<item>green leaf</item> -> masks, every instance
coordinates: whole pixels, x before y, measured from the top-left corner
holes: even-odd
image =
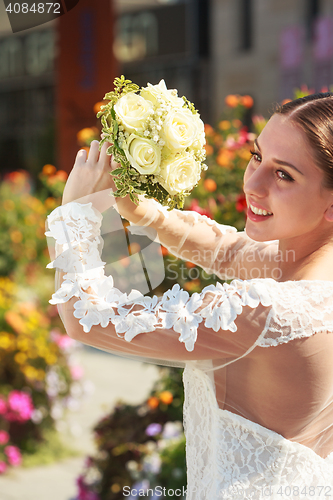
[[[124,171],[123,167],[120,167],[116,168],[116,169],[112,171],[112,175],[119,175],[123,173],[124,173]]]
[[[109,129],[109,127],[106,117],[103,115],[101,119],[101,124],[102,122],[103,127]]]
[[[119,125],[118,127],[118,122],[115,120],[114,119],[112,123],[113,127],[114,133],[117,133],[118,131]]]

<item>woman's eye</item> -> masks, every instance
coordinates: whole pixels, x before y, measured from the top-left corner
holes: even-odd
[[[294,180],[288,173],[282,170],[276,170],[276,175],[277,173],[278,180],[288,181],[289,182],[293,182]],[[261,163],[262,159],[261,155],[257,152],[252,150],[250,152],[253,160],[258,163]]]
[[[279,180],[283,180],[291,182],[295,181],[294,180],[290,175],[282,170],[278,170],[276,171]]]
[[[254,161],[259,162],[261,161],[261,156],[259,155],[260,154],[252,150],[250,152],[251,156],[252,154],[252,159],[254,159]]]

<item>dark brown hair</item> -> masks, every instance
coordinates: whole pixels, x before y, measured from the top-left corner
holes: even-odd
[[[328,92],[309,95],[289,102],[276,108],[274,114],[287,115],[291,121],[303,131],[313,152],[313,157],[316,164],[324,173],[323,187],[327,189],[333,190],[333,93]]]

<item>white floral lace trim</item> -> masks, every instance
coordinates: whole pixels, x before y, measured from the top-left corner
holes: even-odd
[[[272,307],[268,315],[263,333],[258,340],[258,346],[265,347],[277,346],[291,340],[309,337],[316,333],[327,332],[333,332],[333,282],[320,280],[311,280],[289,281],[280,283],[273,280],[269,279],[270,286],[273,300]]]
[[[257,345],[263,347],[275,346],[297,338],[307,337],[321,331],[333,331],[333,303],[332,299],[333,283],[325,281],[292,281],[279,283],[272,279],[234,280],[229,284],[210,285],[204,288],[200,294],[195,293],[191,296],[177,284],[160,297],[149,297],[134,289],[128,294],[122,292],[114,286],[113,276],[105,276],[104,265],[99,255],[103,244],[100,234],[102,215],[93,208],[91,203],[84,205],[73,202],[55,209],[48,217],[49,231],[44,234],[56,240],[56,259],[46,267],[56,268],[66,273],[60,288],[52,295],[51,304],[64,303],[74,297],[80,299],[74,303],[74,315],[82,326],[85,332],[89,332],[94,324],[106,327],[111,321],[118,335],[129,341],[139,334],[160,329],[172,329],[179,334],[179,341],[184,343],[187,350],[192,351],[196,342],[198,326],[204,320],[205,328],[211,328],[216,332],[221,329],[233,332],[237,330],[235,320],[245,305],[255,309],[260,303],[264,306],[272,306],[268,314],[265,328],[251,349]],[[209,292],[216,296],[200,313],[194,312],[202,305],[204,297]],[[135,305],[140,305],[143,309],[132,311]]]
[[[217,332],[220,329],[236,332],[237,328],[234,322],[244,306],[257,307],[260,303],[268,306],[273,302],[263,283],[233,282],[229,285],[219,283],[205,287],[200,294],[195,293],[190,297],[177,283],[161,297],[149,297],[134,289],[128,295],[115,288],[112,276],[105,277],[104,264],[101,260],[98,249],[102,243],[99,234],[102,216],[93,209],[91,203],[81,205],[73,202],[54,210],[48,217],[49,230],[45,235],[55,238],[57,251],[62,253],[46,267],[66,271],[60,288],[54,293],[50,302],[52,304],[65,303],[73,297],[80,299],[74,304],[74,315],[83,327],[85,332],[89,332],[93,325],[99,324],[104,328],[111,322],[115,327],[117,334],[130,342],[137,334],[153,331],[158,328],[171,329],[180,334],[179,341],[184,343],[187,350],[192,352],[197,336],[197,330],[200,323],[205,319],[205,326]],[[194,312],[200,307],[207,292],[216,293],[219,305],[214,307],[210,304],[198,313]],[[139,304],[143,308],[139,311],[131,312],[134,306]]]

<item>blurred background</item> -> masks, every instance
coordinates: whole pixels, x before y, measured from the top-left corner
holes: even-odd
[[[183,207],[242,231],[245,225],[247,208],[242,190],[243,178],[254,137],[262,130],[276,103],[318,91],[330,89],[333,82],[333,2],[329,0],[146,0],[82,0],[59,19],[12,34],[4,2],[0,1],[0,500],[123,500],[123,485],[144,489],[158,485],[172,489],[186,487],[185,443],[182,425],[183,388],[181,370],[158,367],[127,360],[80,345],[66,336],[56,308],[47,303],[54,290],[53,272],[45,269],[50,259],[44,233],[46,216],[61,203],[62,192],[78,148],[89,148],[90,142],[99,137],[100,124],[96,117],[105,94],[113,89],[114,78],[123,74],[140,86],[165,80],[168,88],[175,88],[194,103],[205,123],[207,163],[208,167]],[[177,283],[190,294],[221,280],[218,275],[208,275],[197,265],[174,257],[162,246],[166,278],[154,293],[160,295]],[[133,248],[120,259],[125,274]],[[128,222],[122,221],[126,233]],[[167,498],[181,498],[171,494]]]
[[[77,131],[95,122],[93,107],[111,89],[114,76],[123,73],[139,85],[153,84],[164,78],[169,88],[176,88],[194,102],[205,122],[215,123],[221,112],[227,94],[249,94],[254,98],[254,113],[267,115],[273,103],[289,97],[295,88],[305,84],[316,90],[329,85],[332,78],[332,31],[333,3],[329,0],[201,0],[81,0],[76,7],[60,18],[32,29],[12,34],[2,0],[0,4],[0,140],[1,172],[23,167],[36,174],[45,163],[55,163],[57,167],[67,171],[71,168],[76,148],[75,137]]]

